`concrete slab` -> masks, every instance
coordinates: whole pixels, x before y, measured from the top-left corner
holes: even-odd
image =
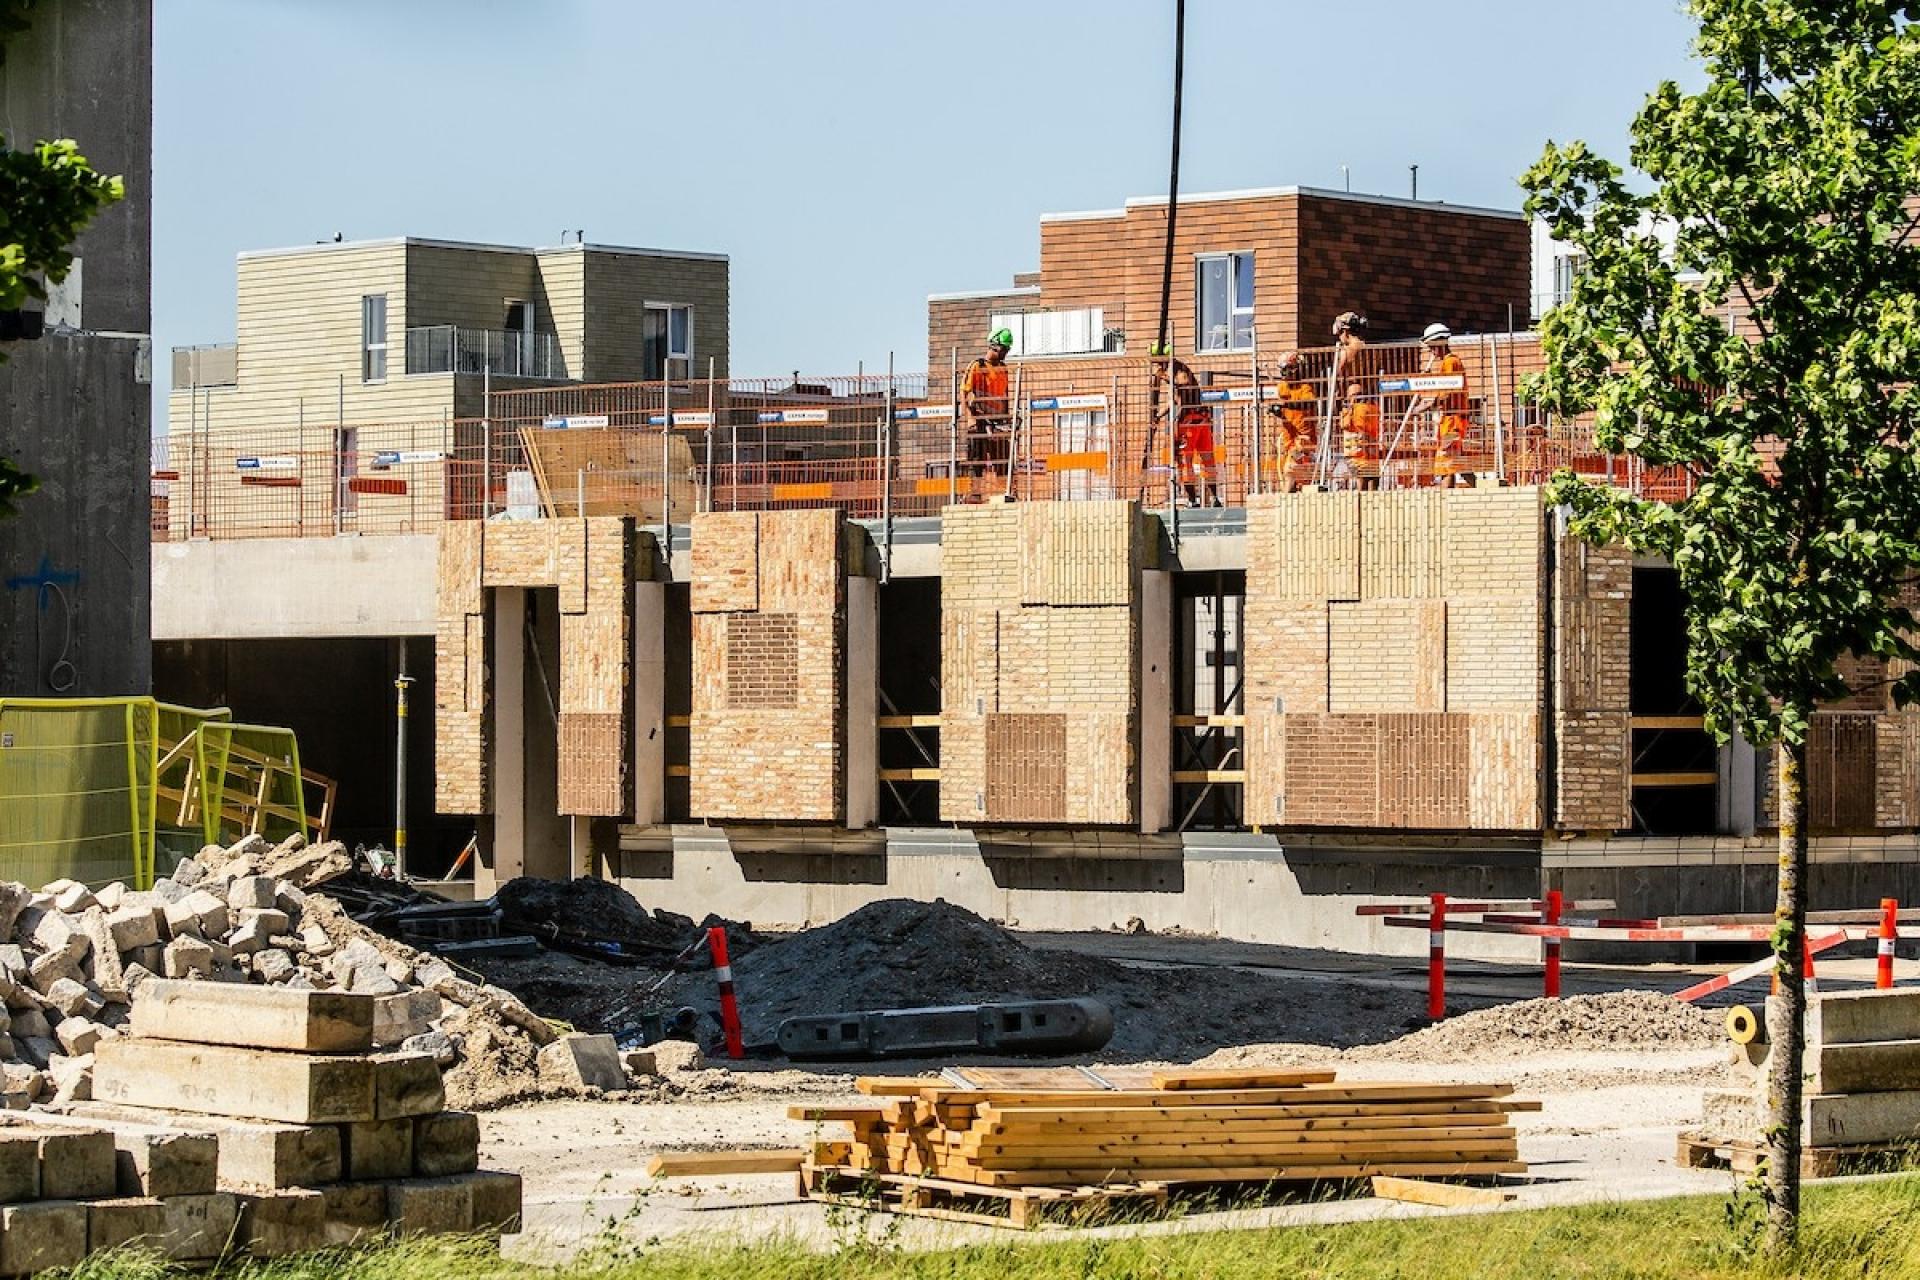
[[[375,1119],[375,1060],[355,1057],[324,1058],[261,1050],[119,1036],[101,1043],[96,1051],[94,1094],[99,1101],[133,1106],[160,1107],[203,1114],[306,1124],[341,1123]],[[219,991],[253,990],[222,984]]]
[[[373,1048],[376,1013],[374,997],[342,992],[301,990],[284,987],[241,986],[161,979],[142,983],[132,1009],[130,1027],[135,1036],[204,1044],[317,1053],[360,1053]]]

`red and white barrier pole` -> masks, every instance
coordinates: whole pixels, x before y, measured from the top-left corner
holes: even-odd
[[[1758,960],[1742,965],[1724,974],[1704,981],[1675,993],[1676,1000],[1690,1003],[1701,998],[1757,978],[1764,974],[1772,975],[1774,980],[1773,989],[1777,995],[1777,973],[1774,969],[1774,957],[1769,955]],[[1846,942],[1849,935],[1843,930],[1821,938],[1810,938],[1807,945],[1810,952],[1816,954]]]
[[[1429,988],[1428,1017],[1436,1022],[1445,1018],[1445,932],[1446,894],[1433,892],[1430,897],[1429,942]]]
[[[1558,998],[1561,993],[1561,937],[1550,936],[1544,939],[1545,956],[1544,995],[1548,998]],[[1556,889],[1547,891],[1542,923],[1556,924],[1560,922],[1563,906],[1563,896],[1561,891]]]
[[[1891,898],[1883,898],[1880,903],[1881,917],[1877,941],[1876,989],[1889,989],[1893,987],[1893,965],[1897,932],[1898,900]]]
[[[723,927],[715,926],[708,929],[708,944],[719,986],[722,1022],[729,1059],[744,1059],[744,1040],[728,953],[726,933]]]

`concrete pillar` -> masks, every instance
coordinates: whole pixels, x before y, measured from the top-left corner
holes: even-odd
[[[1141,573],[1139,636],[1140,640],[1139,725],[1140,831],[1151,834],[1166,829],[1172,820],[1171,736],[1172,602],[1172,573],[1150,569]]]
[[[643,581],[634,583],[632,642],[632,707],[633,741],[632,756],[633,822],[643,826],[666,821],[665,753],[666,583]]]
[[[873,578],[858,576],[847,579],[845,657],[846,684],[845,693],[845,825],[852,830],[872,826],[878,820],[879,790],[877,755],[877,582]]]
[[[490,739],[488,768],[492,779],[493,814],[492,840],[476,867],[476,895],[490,897],[496,885],[524,874],[526,832],[525,809],[525,637],[526,591],[522,588],[494,588],[490,594],[492,621],[493,732]]]

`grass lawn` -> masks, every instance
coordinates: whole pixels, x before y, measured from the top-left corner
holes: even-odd
[[[1724,1196],[1440,1218],[1270,1230],[1222,1231],[1117,1240],[1010,1234],[996,1243],[940,1252],[910,1253],[887,1242],[884,1217],[845,1221],[843,1247],[826,1253],[779,1245],[723,1246],[607,1244],[559,1270],[506,1262],[491,1247],[470,1241],[427,1241],[223,1268],[217,1275],[232,1280],[567,1280],[577,1277],[646,1280],[888,1280],[1059,1280],[1091,1278],[1438,1277],[1539,1280],[1545,1277],[1730,1277],[1913,1277],[1920,1280],[1920,1173],[1877,1182],[1810,1188],[1807,1197],[1803,1247],[1795,1258],[1767,1258],[1758,1252],[1758,1205]],[[169,1270],[134,1256],[97,1258],[71,1275],[76,1280],[156,1280]]]

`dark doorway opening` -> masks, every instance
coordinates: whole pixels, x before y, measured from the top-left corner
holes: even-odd
[[[941,639],[941,602],[938,578],[897,578],[878,587],[876,712],[879,718],[877,764],[881,772],[879,815],[881,825],[931,825],[939,822],[939,738]]]
[[[1632,808],[1635,831],[1644,834],[1708,834],[1717,830],[1720,750],[1701,722],[1701,706],[1686,690],[1685,600],[1675,570],[1648,566],[1634,569],[1630,621],[1630,703],[1632,718]]]
[[[1243,635],[1246,589],[1244,571],[1220,571],[1174,576],[1172,728],[1173,816],[1175,830],[1242,830],[1246,826],[1243,809],[1245,760]]]

